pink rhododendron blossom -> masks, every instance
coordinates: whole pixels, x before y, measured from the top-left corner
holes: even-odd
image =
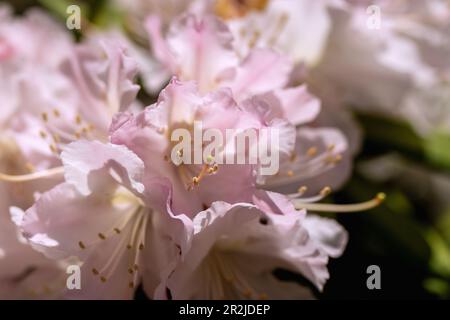
[[[287,156],[293,150],[295,138],[295,128],[284,120],[271,117],[270,113],[266,114],[264,110],[268,111],[267,106],[256,100],[240,105],[233,99],[230,90],[221,90],[204,95],[199,93],[193,82],[183,83],[174,79],[162,92],[157,103],[147,108],[139,114],[122,113],[117,115],[111,127],[111,142],[118,144],[124,144],[141,158],[146,166],[146,176],[150,178],[157,178],[166,177],[171,181],[174,192],[173,198],[174,208],[192,215],[202,210],[204,206],[208,206],[214,201],[221,199],[231,202],[250,201],[256,181],[256,165],[242,165],[226,164],[208,163],[202,161],[203,165],[183,163],[177,166],[171,160],[171,153],[174,143],[171,139],[172,132],[178,128],[193,129],[194,121],[201,121],[204,129],[213,128],[223,132],[227,129],[259,129],[270,127],[280,130],[280,140],[278,152]]]
[[[171,261],[166,255],[179,255],[178,249],[189,240],[182,238],[188,235],[189,221],[181,216],[175,217],[171,210],[170,188],[162,181],[144,180],[144,164],[138,157],[124,146],[85,141],[78,141],[67,146],[61,155],[65,171],[65,181],[42,195],[36,203],[23,215],[15,219],[23,234],[35,249],[54,259],[61,259],[74,256],[81,261],[82,279],[81,290],[66,290],[65,298],[77,298],[128,299],[133,297],[135,288],[144,276],[146,283],[158,283],[157,279],[164,270],[164,260]],[[155,288],[147,287],[149,296]],[[91,158],[94,153],[98,156]]]
[[[274,269],[281,268],[301,274],[320,290],[328,277],[327,264],[328,256],[336,257],[342,253],[347,241],[347,234],[337,223],[319,218],[306,218],[303,211],[289,215],[279,215],[261,211],[254,205],[243,203],[233,205],[223,202],[214,202],[210,208],[197,214],[193,219],[194,231],[191,247],[184,260],[180,262],[165,283],[166,291],[173,299],[303,299],[314,298],[309,288],[290,282],[278,280],[273,274]],[[310,223],[305,222],[310,219],[315,219]]]
[[[32,205],[42,192],[47,191],[62,180],[56,174],[62,171],[54,166],[60,165],[59,152],[66,144],[81,138],[106,140],[109,125],[114,113],[132,104],[138,88],[132,81],[135,74],[134,62],[125,56],[122,48],[112,42],[74,44],[66,31],[40,11],[29,11],[24,18],[13,18],[7,7],[1,7],[0,40],[2,50],[0,68],[0,96],[3,104],[0,119],[1,145],[0,158],[0,186],[2,193],[0,219],[1,224],[0,295],[10,294],[11,298],[39,298],[58,297],[65,285],[65,263],[49,260],[29,247],[24,238],[19,236],[9,218],[9,207],[14,205],[16,214]],[[20,262],[20,268],[12,268]],[[56,276],[50,281],[52,274]]]
[[[287,87],[294,65],[287,57],[267,48],[251,49],[246,57],[241,58],[233,42],[232,34],[224,23],[217,18],[209,15],[203,17],[190,14],[180,17],[171,27],[164,38],[160,31],[158,17],[150,17],[147,24],[155,54],[171,73],[175,74],[182,80],[194,80],[198,82],[200,93],[222,87],[230,88],[234,98],[239,102],[251,99],[258,99],[269,105],[273,116],[286,119],[296,126],[308,124],[316,118],[320,110],[320,101],[308,92],[305,86]],[[329,151],[326,157],[316,157],[316,151],[308,157],[298,149],[292,154],[282,159],[284,168],[305,169],[280,171],[277,184],[269,184],[268,189],[280,184],[279,181],[295,182],[299,185],[309,182],[301,178],[330,173],[322,186],[311,186],[309,192],[316,193],[326,185],[338,188],[347,178],[351,169],[351,158],[345,136],[339,134],[338,130],[331,128],[327,130],[318,130],[316,135],[323,137],[316,140],[319,145],[326,143]],[[299,142],[302,138],[309,141],[309,137],[301,137],[305,129],[297,132]],[[317,130],[312,128],[308,131]]]

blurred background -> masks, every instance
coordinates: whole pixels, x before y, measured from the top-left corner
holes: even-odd
[[[332,195],[330,201],[338,203],[353,203],[363,201],[382,191],[388,195],[384,205],[367,212],[339,214],[336,218],[349,232],[350,240],[344,256],[330,263],[331,277],[324,290],[318,297],[325,299],[347,298],[366,299],[393,298],[450,299],[450,132],[443,130],[428,130],[426,135],[420,133],[410,121],[389,115],[353,107],[353,116],[362,134],[360,150],[355,157],[353,173],[349,181],[339,190]],[[41,7],[65,24],[67,6],[75,2],[81,6],[84,18],[101,29],[114,25],[122,29],[135,41],[140,42],[127,23],[127,12],[107,0],[89,1],[42,0],[38,1],[12,0],[6,2],[13,6],[19,15],[31,7]],[[366,270],[369,265],[378,265],[381,270],[381,290],[368,290],[366,283],[368,276]],[[450,115],[450,94],[446,99],[440,100],[440,108]],[[140,98],[146,105],[156,98],[141,91]],[[84,35],[76,30],[74,35],[79,39]],[[293,277],[280,271],[280,277]],[[139,291],[136,298],[146,298]]]

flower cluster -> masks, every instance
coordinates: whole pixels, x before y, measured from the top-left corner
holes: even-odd
[[[0,202],[0,298],[132,299],[139,286],[150,299],[310,299],[323,289],[329,275],[327,262],[342,255],[348,240],[347,232],[336,220],[318,215],[318,211],[349,212],[369,209],[382,203],[383,193],[364,203],[341,205],[317,203],[344,184],[352,171],[352,158],[360,146],[359,131],[345,106],[362,101],[382,107],[397,103],[405,107],[395,113],[407,117],[417,99],[411,98],[412,88],[437,87],[436,67],[421,59],[415,41],[400,31],[401,23],[389,24],[384,32],[389,35],[361,48],[362,31],[339,46],[340,34],[357,29],[364,1],[284,1],[280,0],[228,1],[152,1],[133,1],[127,22],[135,43],[119,33],[89,29],[78,42],[65,29],[38,9],[16,18],[7,7],[0,7]],[[278,132],[275,152],[279,161],[277,174],[261,175],[261,162],[223,163],[217,150],[194,164],[184,161],[197,147],[177,151],[173,136],[178,129],[193,133],[197,123],[220,134],[232,129],[237,140],[246,132]],[[79,266],[81,283],[77,288],[68,287],[67,266]],[[274,272],[282,268],[306,280],[302,283],[280,279]],[[366,61],[350,61],[347,51],[370,51]],[[248,155],[261,141],[248,141],[242,154]],[[411,51],[411,59],[399,63],[398,52]],[[401,18],[393,5],[388,16],[390,22]],[[149,104],[139,94],[156,97]],[[226,145],[219,151],[230,156]]]

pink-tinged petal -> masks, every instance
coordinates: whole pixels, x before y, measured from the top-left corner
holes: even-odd
[[[19,226],[34,248],[52,258],[63,258],[83,253],[88,244],[100,242],[98,234],[112,230],[114,226],[124,218],[128,208],[115,207],[110,201],[112,190],[105,189],[103,193],[97,193],[86,197],[79,193],[73,185],[64,182],[42,195],[32,208],[27,210]]]
[[[149,297],[160,297],[165,294],[165,288],[163,283],[172,272],[175,266],[189,251],[194,228],[191,220],[183,213],[174,211],[172,207],[172,190],[170,182],[166,179],[157,179],[151,179],[146,181],[146,191],[144,195],[144,201],[153,207],[152,223],[152,231],[147,233],[146,242],[146,250],[144,254],[144,264],[143,281],[144,289]]]
[[[320,57],[326,47],[331,24],[328,11],[330,6],[334,3],[340,1],[319,1],[298,0],[294,1],[269,1],[265,9],[234,19],[229,20],[228,23],[236,39],[236,45],[241,55],[247,53],[254,47],[273,48],[288,55],[295,63],[305,62],[308,66],[313,65],[320,61]]]
[[[50,260],[40,253],[32,249],[32,248],[20,234],[14,223],[20,223],[24,214],[22,210],[16,207],[12,208],[13,221],[8,221],[6,214],[8,211],[8,199],[2,198],[0,202],[0,290],[0,299],[38,299],[59,298],[63,289],[59,281],[65,276],[65,271],[57,261]],[[7,194],[6,190],[1,190],[3,195]]]
[[[257,190],[252,196],[252,203],[262,211],[267,213],[289,215],[294,215],[298,218],[305,216],[306,212],[296,210],[290,199],[284,195],[279,193],[261,190]]]
[[[232,49],[232,36],[225,24],[213,16],[205,16],[201,18],[191,15],[187,15],[182,17],[171,27],[167,36],[167,43],[176,61],[176,69],[175,73],[179,76],[181,80],[195,80],[199,86],[200,92],[206,92],[216,86],[216,82],[220,77],[223,72],[237,64],[237,59],[236,55]]]
[[[154,56],[172,73],[176,72],[176,61],[167,43],[162,34],[161,25],[161,19],[156,15],[150,15],[146,21],[145,26],[150,38],[150,42]]]
[[[324,187],[339,188],[347,179],[351,171],[351,157],[346,139],[341,132],[333,128],[310,128],[302,127],[297,130],[297,136],[296,145],[294,153],[280,164],[280,173],[274,176],[269,176],[263,184],[267,188],[278,192],[289,193],[295,193],[302,185],[307,187],[306,195],[317,195]]]
[[[329,256],[335,258],[339,257],[343,253],[348,241],[348,234],[342,226],[332,219],[320,217],[320,216],[309,214],[303,222],[303,226],[307,229],[310,236],[320,250]]]
[[[92,186],[103,182],[99,181],[95,181],[91,175],[100,170],[104,170],[113,175],[113,178],[118,179],[117,182],[139,193],[143,192],[144,187],[141,182],[144,174],[144,164],[142,160],[125,146],[110,144],[106,144],[96,141],[90,141],[80,140],[72,143],[66,146],[61,156],[65,171],[65,178],[67,182],[73,184],[81,194],[88,195],[94,191]]]
[[[251,204],[241,203],[233,205],[222,202],[214,202],[210,208],[196,215],[193,220],[195,232],[189,254],[178,263],[166,282],[161,284],[166,287],[166,295],[160,298],[187,299],[249,299],[312,298],[311,290],[276,280],[271,273],[275,270],[281,268],[300,273],[320,290],[328,277],[327,264],[328,256],[316,246],[309,236],[308,232],[302,225],[304,214],[281,215],[262,212]],[[289,292],[283,292],[287,288],[294,289]]]
[[[321,106],[320,100],[309,92],[308,91],[306,85],[285,89],[280,89],[275,91],[274,94],[280,101],[283,111],[283,116],[295,125],[301,125],[313,121],[319,114]]]
[[[119,41],[93,38],[88,42],[76,47],[75,51],[65,63],[62,67],[63,71],[72,82],[78,93],[77,107],[83,120],[89,124],[93,125],[97,133],[106,133],[112,117],[116,112],[126,110],[134,100],[140,87],[134,83],[134,79],[137,72],[136,62],[126,55],[125,49]]]
[[[304,216],[300,216],[300,219],[294,215],[270,215],[270,219],[280,239],[280,250],[276,256],[285,264],[279,267],[292,271],[298,272],[314,284],[321,291],[329,275],[327,268],[328,256],[311,238],[307,229],[303,226]],[[263,250],[263,244],[261,250]]]
[[[287,83],[292,69],[292,65],[286,57],[268,49],[256,49],[251,51],[247,58],[245,58],[240,66],[236,68],[236,73],[233,79],[229,81],[224,81],[223,85],[229,85],[232,89],[233,93],[237,100],[241,100],[254,95],[261,94],[276,89],[283,88]]]
[[[252,205],[246,204],[238,204],[234,206],[224,202],[214,202],[210,208],[197,214],[193,220],[195,236],[194,236],[191,249],[183,261],[179,263],[165,285],[170,291],[173,299],[178,299],[201,298],[194,292],[199,289],[195,287],[190,278],[195,275],[207,255],[216,242],[218,238],[225,235],[237,226],[241,226],[245,224],[249,221],[258,217],[258,212]]]
[[[295,145],[296,135],[296,128],[278,112],[272,108],[275,105],[261,96],[255,96],[244,101],[239,105],[242,109],[249,113],[248,117],[254,117],[257,121],[252,128],[257,129],[266,130],[270,135],[274,134],[277,140],[272,142],[270,138],[262,136],[263,138],[258,141],[260,145],[259,148],[265,148],[274,152],[281,159],[292,154]]]

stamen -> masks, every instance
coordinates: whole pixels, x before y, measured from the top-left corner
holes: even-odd
[[[310,196],[312,197],[301,198],[305,191],[306,193],[307,187],[305,186],[299,188],[297,193],[287,195],[290,199],[294,199],[302,202],[303,203],[314,203],[320,201],[331,193],[331,188],[327,186],[322,189],[318,195]]]
[[[0,173],[0,181],[15,182],[25,182],[39,179],[44,178],[50,178],[54,176],[60,175],[64,173],[64,168],[62,167],[57,167],[50,169],[36,172],[28,174],[22,175],[11,175]]]
[[[51,151],[51,152],[56,153],[57,153],[57,149],[56,145],[52,143],[52,144],[49,145],[49,147]]]
[[[82,121],[81,116],[79,115],[77,115],[75,119],[75,123],[78,125],[80,125]]]
[[[320,192],[320,195],[324,197],[330,194],[331,192],[331,188],[328,186],[324,187]]]
[[[373,199],[365,202],[354,204],[341,205],[333,204],[306,203],[302,202],[302,199],[297,199],[293,201],[295,208],[299,210],[303,209],[320,212],[327,212],[344,213],[364,211],[369,210],[378,206],[385,200],[386,196],[384,193],[380,193]]]
[[[316,155],[317,153],[317,148],[315,147],[310,147],[307,151],[307,155],[310,157],[312,157]]]
[[[47,136],[46,132],[45,132],[41,130],[39,133],[39,134],[41,137],[41,138],[45,139]]]
[[[298,189],[298,193],[301,195],[302,195],[307,191],[307,187],[306,186],[302,186]]]
[[[106,238],[106,236],[101,233],[98,233],[99,238],[103,240],[107,239]]]

